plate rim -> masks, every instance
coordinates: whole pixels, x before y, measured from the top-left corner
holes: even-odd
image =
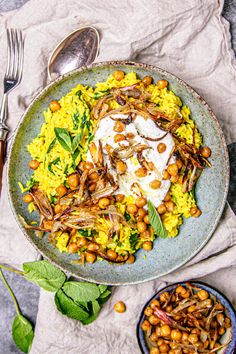
[[[155,65],[126,60],[117,60],[115,61],[107,61],[97,62],[90,65],[81,67],[58,77],[56,80],[50,82],[38,92],[32,100],[29,105],[20,118],[14,131],[14,136],[10,145],[7,163],[7,194],[11,210],[18,225],[26,238],[35,249],[46,259],[63,271],[73,276],[79,280],[100,284],[115,286],[133,285],[143,283],[154,280],[171,273],[182,267],[197,255],[205,246],[211,238],[219,222],[227,201],[227,197],[229,186],[230,173],[229,172],[230,167],[227,146],[223,131],[217,118],[213,111],[206,101],[187,83],[174,74]],[[16,138],[23,122],[25,117],[34,105],[45,93],[49,89],[64,80],[79,73],[99,67],[103,67],[105,66],[131,66],[140,68],[144,68],[151,71],[155,71],[161,74],[170,76],[179,83],[187,88],[192,95],[205,106],[211,117],[218,132],[222,144],[224,159],[226,166],[226,175],[224,187],[224,193],[220,208],[218,209],[218,213],[206,238],[196,250],[185,260],[174,266],[168,271],[166,271],[158,275],[154,275],[145,279],[134,281],[123,281],[106,282],[94,279],[89,276],[88,277],[76,274],[76,272],[67,270],[63,265],[58,264],[56,260],[52,260],[45,252],[44,250],[40,250],[27,233],[24,227],[20,221],[17,213],[14,207],[14,203],[11,195],[10,186],[10,171],[11,159]]]

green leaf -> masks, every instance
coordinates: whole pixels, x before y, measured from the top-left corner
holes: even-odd
[[[72,117],[73,125],[75,130],[77,130],[79,125],[79,114],[77,111]]]
[[[100,305],[102,305],[106,302],[107,302],[111,295],[111,291],[109,290],[107,290],[102,294],[101,295],[97,300],[98,301]]]
[[[81,133],[77,134],[73,139],[72,144],[72,152],[76,152],[75,151],[78,147],[81,140]]]
[[[48,170],[52,173],[54,174],[53,170],[52,172],[52,167],[53,165],[57,165],[58,163],[59,161],[60,163],[60,157],[57,157],[57,158],[53,160],[53,161],[48,164]]]
[[[12,329],[12,334],[14,341],[16,345],[22,352],[27,353],[29,352],[31,347],[34,336],[34,332],[32,324],[22,315],[18,314],[15,318],[13,322]]]
[[[81,321],[84,321],[89,318],[89,313],[83,309],[80,305],[76,303],[69,297],[60,289],[59,289],[55,295],[55,298],[54,298],[57,309],[63,314],[73,319]]]
[[[133,232],[133,234],[132,232],[129,238],[130,244],[130,245],[132,249],[135,249],[135,246],[137,242],[139,239],[139,234],[137,232]]]
[[[81,322],[85,325],[92,323],[97,317],[99,313],[101,308],[98,302],[99,301],[94,300],[93,302],[92,300],[92,308],[91,315],[86,319]]]
[[[107,286],[105,285],[100,284],[99,286],[98,284],[98,287],[101,295],[103,293],[107,290]]]
[[[54,130],[56,137],[58,141],[65,150],[70,151],[72,150],[72,142],[71,137],[69,133],[66,129],[62,128],[54,128]]]
[[[98,286],[95,284],[83,282],[69,281],[65,282],[62,288],[66,295],[73,299],[74,301],[81,302],[86,302],[95,300],[100,296],[100,292]]]
[[[42,260],[42,261],[31,262],[25,263],[23,264],[23,268],[26,273],[25,274],[25,278],[34,283],[38,285],[44,289],[53,292],[59,290],[65,282],[66,278],[65,274],[59,269],[47,261],[46,260]]]
[[[169,236],[168,235],[166,230],[164,227],[160,217],[155,207],[151,201],[149,199],[148,204],[148,214],[151,226],[153,227],[156,235],[161,238],[165,238]]]
[[[48,154],[52,149],[54,146],[56,142],[56,138],[54,138],[54,139],[50,144],[46,153]]]
[[[83,113],[81,125],[81,128],[84,128],[87,118],[86,113]]]

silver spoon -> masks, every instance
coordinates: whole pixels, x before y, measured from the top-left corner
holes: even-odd
[[[98,54],[99,50],[99,34],[97,30],[93,27],[89,26],[85,26],[76,30],[72,32],[65,38],[60,42],[54,50],[49,59],[47,68],[50,80],[54,80],[61,75],[80,67],[91,64],[96,58]]]

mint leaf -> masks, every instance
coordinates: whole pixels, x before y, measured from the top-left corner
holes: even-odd
[[[81,321],[84,321],[89,318],[89,313],[83,309],[80,305],[76,303],[69,297],[60,289],[59,289],[55,295],[55,298],[54,298],[56,306],[59,312],[73,319]]]
[[[100,284],[99,286],[98,284],[98,287],[101,295],[103,293],[107,290],[107,286],[105,285]]]
[[[70,152],[72,149],[72,142],[71,137],[69,133],[66,129],[62,128],[54,128],[54,130],[56,137],[58,141],[64,149]]]
[[[151,226],[153,227],[156,235],[161,238],[165,238],[169,236],[168,235],[166,230],[164,227],[160,217],[155,207],[151,201],[149,199],[148,202],[148,214]]]
[[[74,153],[77,148],[78,148],[81,138],[81,133],[77,134],[73,139],[72,144],[72,152]]]
[[[93,301],[97,299],[100,295],[99,287],[95,284],[83,282],[69,281],[65,282],[62,288],[66,295],[73,299],[74,301],[79,302],[84,302]]]
[[[46,153],[48,154],[52,149],[54,146],[56,142],[56,138],[54,138],[54,139],[50,144]]]
[[[12,334],[14,341],[16,345],[22,352],[27,353],[29,352],[31,347],[34,336],[33,326],[32,325],[23,315],[19,314],[15,317],[15,318],[13,322],[12,329]]]
[[[99,301],[94,300],[93,302],[92,300],[92,310],[90,316],[86,319],[81,322],[85,325],[92,323],[97,317],[99,313],[101,308],[98,302]]]
[[[57,158],[53,160],[53,161],[48,164],[48,170],[52,173],[54,174],[53,170],[52,172],[52,167],[53,165],[57,165],[58,163],[59,161],[60,163],[60,157],[57,157]]]
[[[106,290],[105,292],[101,294],[101,296],[96,300],[98,301],[100,305],[102,305],[106,302],[107,302],[111,295],[111,291],[110,290]]]
[[[79,114],[77,111],[72,117],[73,124],[74,128],[74,130],[77,130],[78,129],[79,121]]]
[[[62,286],[66,279],[66,277],[64,273],[56,267],[47,261],[46,260],[42,260],[42,261],[31,262],[25,263],[23,264],[23,268],[26,273],[25,274],[25,278],[34,283],[38,285],[44,289],[53,292],[59,290]]]

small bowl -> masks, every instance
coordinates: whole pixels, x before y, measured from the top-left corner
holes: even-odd
[[[217,297],[217,298],[222,304],[225,308],[227,316],[231,319],[231,327],[227,329],[225,333],[221,338],[220,343],[222,344],[227,343],[230,337],[232,338],[228,346],[221,349],[214,353],[221,354],[232,354],[236,353],[236,313],[234,308],[230,301],[218,290],[204,283],[200,282],[191,281],[190,283],[195,286],[208,291],[212,295]],[[165,291],[170,292],[178,285],[186,286],[186,281],[181,283],[176,283],[163,288],[156,293],[144,306],[141,313],[139,321],[137,325],[137,338],[140,349],[143,354],[149,354],[149,349],[148,345],[146,341],[145,334],[141,327],[142,324],[145,318],[144,310],[150,304],[152,300],[159,298],[160,294]]]

